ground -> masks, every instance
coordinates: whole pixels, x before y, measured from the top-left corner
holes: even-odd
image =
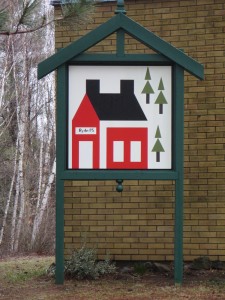
[[[57,299],[79,300],[145,300],[149,299],[154,300],[169,299],[167,300],[192,299],[201,299],[208,300],[225,299],[225,271],[221,270],[208,270],[185,272],[183,284],[181,287],[175,287],[172,273],[156,272],[148,272],[141,276],[134,276],[129,274],[116,276],[112,275],[96,280],[85,281],[66,280],[64,285],[56,285],[53,278],[46,275],[46,270],[54,260],[54,257],[32,256],[27,257],[21,257],[5,258],[0,260],[0,299],[5,300],[12,300],[16,299],[25,300],[59,300]]]

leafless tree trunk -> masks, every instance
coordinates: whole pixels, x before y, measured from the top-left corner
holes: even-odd
[[[54,53],[54,31],[52,25],[55,20],[49,0],[11,0],[0,2],[0,162],[1,166],[0,173],[0,253],[4,247],[4,243],[9,246],[7,251],[15,252],[25,248],[35,250],[38,241],[43,238],[40,229],[49,228],[50,221],[53,225],[53,218],[44,218],[49,213],[48,208],[54,208],[52,189],[54,185],[55,173],[55,101],[54,96],[55,92],[54,73],[37,82],[37,64]],[[77,2],[72,5],[63,5],[61,21],[66,17],[68,22],[78,27],[81,22],[85,23],[87,19],[84,8],[80,8],[82,12],[79,18],[76,7],[80,7]],[[4,14],[7,10],[7,19],[4,23]],[[52,238],[55,234],[50,232],[48,238]],[[91,5],[83,6],[91,9]]]
[[[11,182],[10,188],[6,205],[3,218],[1,231],[0,232],[0,246],[2,243],[3,237],[6,224],[9,208],[11,201],[13,190],[15,183],[16,176],[17,170],[17,166],[18,148],[18,138],[17,140],[16,151],[15,156],[14,167],[13,176]]]
[[[11,224],[11,228],[10,245],[10,252],[12,252],[13,253],[15,249],[14,248],[15,242],[16,224],[17,213],[19,197],[19,172],[17,172],[16,185],[15,189],[16,191],[14,199],[13,208],[12,220]]]
[[[49,175],[48,182],[45,189],[41,204],[35,216],[34,222],[32,236],[31,241],[31,245],[32,247],[34,243],[37,236],[39,232],[40,226],[42,222],[44,213],[46,210],[47,205],[49,200],[49,196],[53,182],[55,178],[56,168],[56,160],[54,160],[51,171],[51,174]]]

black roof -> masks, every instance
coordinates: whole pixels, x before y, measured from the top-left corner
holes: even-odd
[[[121,94],[111,93],[100,93],[100,80],[86,80],[86,91],[89,98],[100,120],[122,120],[120,121],[132,120],[136,121],[140,120],[142,121],[147,119],[140,105],[137,100],[136,96],[134,94],[134,80],[120,80],[121,90]]]

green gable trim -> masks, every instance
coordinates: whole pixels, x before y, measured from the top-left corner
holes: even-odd
[[[56,69],[60,66],[72,60],[73,58],[82,53],[106,38],[110,35],[117,31],[123,31],[145,45],[178,65],[191,74],[200,79],[204,78],[204,67],[196,61],[185,54],[180,50],[174,47],[170,44],[154,34],[122,13],[119,13],[98,27],[60,51],[42,62],[38,66],[38,78],[40,79]]]
[[[84,63],[92,63],[103,64],[110,63],[114,64],[115,62],[119,64],[123,64],[126,65],[131,63],[134,64],[142,64],[140,63],[155,65],[171,65],[171,61],[167,59],[163,56],[159,54],[124,54],[124,55],[101,53],[102,54],[96,53],[82,53],[70,60],[70,64],[78,64],[79,62]]]

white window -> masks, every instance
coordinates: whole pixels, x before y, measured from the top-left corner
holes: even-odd
[[[131,141],[130,146],[130,161],[133,162],[141,162],[141,141]]]
[[[79,168],[82,169],[92,169],[93,167],[93,142],[91,141],[79,141]]]
[[[113,161],[116,162],[124,162],[124,142],[122,141],[114,141],[113,144]]]

